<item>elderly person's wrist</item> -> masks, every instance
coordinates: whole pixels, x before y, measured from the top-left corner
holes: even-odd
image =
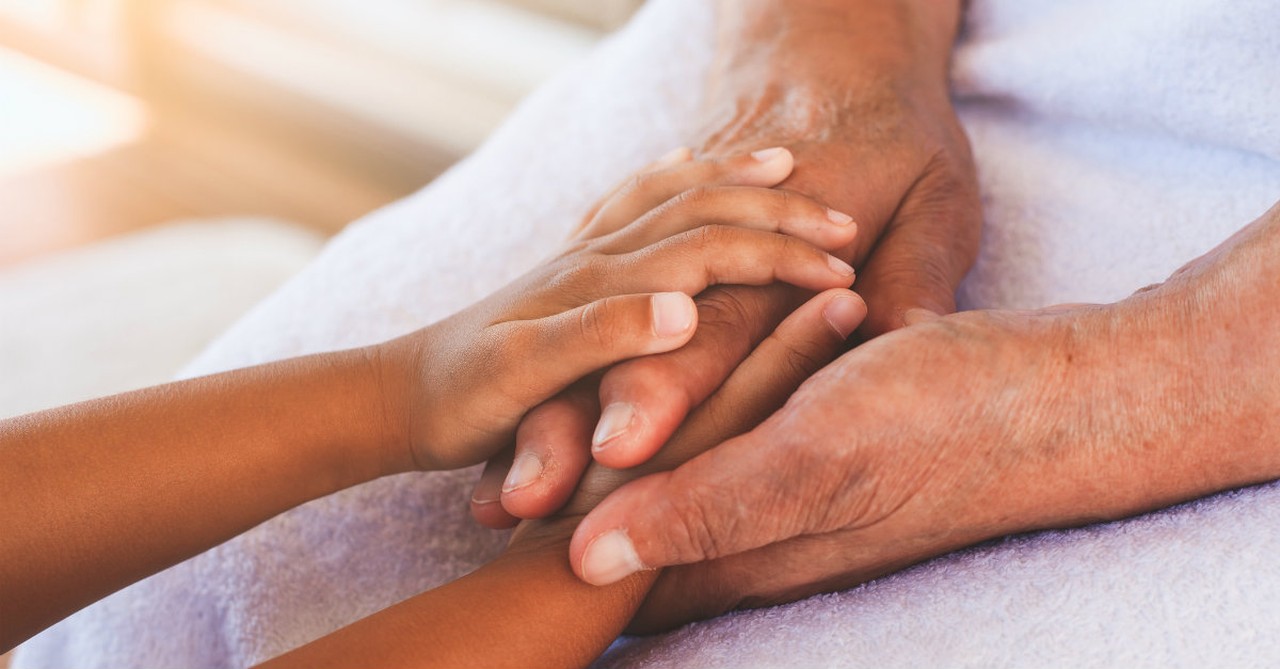
[[[719,10],[721,70],[733,70],[744,66],[757,74],[776,75],[793,82],[812,81],[831,84],[894,72],[903,81],[945,88],[950,53],[959,27],[962,1],[954,0],[721,0]]]
[[[1280,367],[1280,335],[1273,324],[1280,322],[1280,203],[1214,250],[1183,267],[1159,287],[1140,292],[1120,304],[1133,310],[1138,323],[1130,337],[1134,347],[1168,351],[1162,365],[1151,372],[1163,375],[1176,401],[1166,407],[1164,422],[1181,426],[1180,437],[1155,465],[1162,471],[1152,473],[1181,480],[1183,498],[1280,478],[1280,380],[1273,371]]]
[[[959,155],[968,155],[949,100],[948,63],[960,16],[960,0],[931,1],[919,0],[749,0],[730,2],[723,0],[720,7],[718,57],[713,65],[703,115],[702,152],[719,153],[735,150],[744,143],[765,141],[793,146],[808,142],[844,141],[852,126],[875,125],[881,136],[904,135],[933,155],[940,149]],[[920,138],[921,124],[938,138]]]
[[[1089,308],[1056,308],[1047,310],[1054,334],[1042,348],[1060,367],[1054,385],[1061,389],[1046,405],[1057,424],[1041,423],[1042,443],[1077,441],[1076,447],[1056,451],[1041,472],[1047,494],[1025,500],[1033,506],[1014,511],[1006,503],[1003,515],[1022,523],[1000,528],[1004,532],[1122,518],[1224,490],[1280,479],[1280,419],[1274,409],[1280,405],[1280,382],[1272,371],[1280,365],[1280,337],[1270,325],[1280,319],[1280,210],[1280,205],[1226,243],[1183,268],[1168,280],[1114,304]]]

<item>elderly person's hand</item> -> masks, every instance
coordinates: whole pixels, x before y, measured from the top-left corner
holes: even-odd
[[[677,565],[664,571],[633,626],[637,630],[659,629],[739,607],[763,606],[852,585],[938,554],[1004,534],[1119,518],[1229,488],[1280,477],[1280,273],[1280,205],[1212,252],[1181,269],[1167,281],[1110,306],[1065,306],[1030,312],[967,312],[908,327],[857,348],[808,380],[779,412],[746,435],[729,440],[670,472],[641,477],[611,494],[578,527],[570,550],[573,568],[588,582],[607,583],[636,570]]]
[[[954,310],[954,291],[977,255],[981,210],[969,145],[949,100],[948,64],[961,10],[958,0],[803,0],[792,2],[728,2],[721,8],[722,43],[752,48],[723,48],[707,100],[707,138],[702,151],[717,155],[753,146],[786,145],[796,154],[797,170],[781,187],[809,195],[853,216],[862,229],[857,243],[844,251],[861,268],[859,286],[871,309],[862,333],[874,336],[902,326],[908,312],[919,307],[943,315]]]
[[[854,217],[860,228],[855,244],[832,250],[862,266],[857,287],[871,310],[861,332],[868,337],[900,327],[916,308],[943,314],[954,310],[953,291],[975,258],[980,224],[980,206],[967,142],[948,100],[947,65],[959,18],[959,0],[749,0],[723,3],[721,49],[708,98],[703,153],[719,155],[761,146],[786,145],[796,154],[796,171],[781,187],[808,195]],[[631,467],[648,459],[666,442],[690,411],[707,398],[773,327],[806,297],[802,292],[782,286],[708,291],[698,299],[700,328],[693,341],[677,353],[645,358],[614,367],[595,387],[579,388],[530,412],[515,450],[516,466],[508,470],[512,455],[492,463],[474,494],[476,516],[492,527],[513,524],[514,517],[541,517],[559,508],[572,492],[591,452],[597,462],[613,467]]]

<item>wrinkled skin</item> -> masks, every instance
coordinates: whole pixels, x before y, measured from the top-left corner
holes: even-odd
[[[958,15],[942,1],[929,7],[934,34],[920,26],[896,28],[896,23],[926,20],[857,10],[851,2],[833,18],[849,26],[830,26],[831,14],[792,17],[789,30],[778,31],[775,11],[753,20],[748,13],[722,10],[724,44],[752,44],[750,49],[723,48],[709,87],[702,151],[713,154],[741,151],[744,147],[782,144],[797,155],[797,170],[781,187],[810,195],[853,216],[863,228],[857,244],[845,251],[862,269],[859,287],[871,310],[862,332],[873,336],[902,326],[906,310],[922,307],[941,314],[954,311],[954,291],[976,256],[982,214],[969,144],[950,104],[946,75],[947,61]],[[880,46],[866,33],[911,31],[905,45]],[[847,45],[857,40],[867,45],[856,52]],[[823,36],[835,33],[835,43]]]
[[[949,313],[954,310],[954,291],[976,256],[982,214],[968,144],[949,102],[945,69],[959,14],[957,2],[899,3],[853,1],[785,3],[754,1],[727,4],[722,10],[721,54],[710,80],[699,152],[705,155],[729,154],[784,144],[796,154],[796,170],[781,188],[810,196],[854,217],[860,227],[856,242],[833,251],[861,268],[856,288],[871,310],[859,333],[866,338],[899,328],[920,311]],[[582,385],[528,414],[522,426],[514,454],[535,453],[547,466],[548,475],[535,484],[499,493],[511,452],[493,462],[474,493],[474,500],[501,500],[505,513],[476,514],[486,524],[497,527],[554,513],[571,494],[587,461],[576,455],[588,450],[601,406],[628,405],[636,411],[626,431],[591,453],[597,462],[616,468],[636,466],[654,456],[693,409],[703,402],[766,335],[808,296],[787,286],[712,289],[698,297],[700,331],[681,351],[620,364],[604,374],[598,388]]]
[[[751,408],[697,410],[653,461],[626,472],[593,466],[567,511],[579,514],[624,480],[640,477],[605,498],[576,530],[571,551],[573,568],[590,581],[585,557],[601,534],[624,530],[640,567],[664,568],[632,630],[656,631],[737,608],[778,603],[855,584],[941,553],[1006,533],[1117,518],[1216,491],[1280,477],[1275,414],[1280,392],[1266,371],[1279,362],[1269,324],[1279,317],[1280,214],[1275,211],[1162,284],[1114,305],[1057,307],[1038,311],[969,313],[932,320],[914,307],[949,313],[953,290],[977,249],[979,211],[968,148],[947,103],[936,43],[950,41],[945,23],[914,22],[907,36],[873,6],[956,11],[948,2],[741,2],[740,21],[728,21],[707,110],[705,153],[743,144],[785,143],[797,153],[797,171],[782,187],[807,192],[859,221],[859,247],[846,249],[860,267],[859,289],[870,307],[864,337],[919,321],[849,352],[806,383],[785,406],[760,426]],[[537,437],[518,444],[548,456],[583,448],[593,426],[581,417],[615,401],[631,402],[644,417],[622,441],[594,454],[596,462],[620,468],[644,461],[706,396],[796,299],[770,288],[711,290],[700,299],[700,334],[680,352],[628,362],[606,373],[598,396],[590,389],[532,412],[521,427]],[[558,506],[546,493],[574,476],[504,496],[503,506],[521,516],[540,517]],[[857,19],[881,18],[869,35],[841,22],[858,5]],[[878,33],[907,48],[901,52],[874,39]]]
[[[684,564],[664,570],[632,629],[651,632],[738,608],[778,603],[859,583],[936,555],[1008,533],[1119,518],[1222,490],[1280,477],[1280,382],[1273,374],[1280,352],[1280,205],[1207,255],[1187,265],[1166,282],[1112,305],[1068,305],[1033,311],[967,312],[908,327],[850,351],[807,381],[776,414],[746,434],[715,445],[670,472],[647,475],[614,491],[578,526],[570,559],[582,577],[586,550],[601,533],[623,528],[645,568]]]
[[[557,254],[478,303],[427,328],[379,347],[375,358],[388,416],[403,416],[390,424],[405,435],[391,442],[407,445],[407,461],[419,469],[450,469],[486,461],[505,445],[527,412],[584,377],[625,359],[676,350],[696,333],[696,306],[690,298],[713,285],[773,285],[782,282],[814,290],[848,286],[854,279],[853,269],[817,247],[849,244],[858,232],[848,219],[833,220],[829,209],[808,198],[789,196],[770,188],[791,173],[794,160],[789,152],[779,149],[756,157],[749,153],[701,161],[676,153],[674,162],[652,165],[645,180],[608,196],[591,225],[564,245]]]

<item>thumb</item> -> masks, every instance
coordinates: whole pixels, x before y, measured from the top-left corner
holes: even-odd
[[[860,272],[856,288],[868,304],[868,317],[858,332],[865,337],[873,337],[933,316],[951,314],[955,309],[955,291],[977,256],[981,222],[980,202],[973,186],[945,173],[935,172],[927,175],[915,185]]]
[[[773,418],[755,430],[719,445],[671,472],[655,474],[632,481],[612,493],[584,519],[575,532],[570,545],[570,561],[577,576],[594,585],[608,585],[638,571],[718,558],[774,543],[805,532],[801,481],[793,481],[797,468],[778,467],[780,454],[800,448],[787,442],[783,430],[772,429]]]
[[[577,380],[615,363],[632,358],[674,350],[686,344],[693,336],[697,322],[697,309],[692,299],[681,292],[611,296],[555,315],[533,320],[508,323],[493,334],[506,343],[498,355],[508,379],[503,382],[507,388],[521,390],[520,400],[531,407],[548,399]]]

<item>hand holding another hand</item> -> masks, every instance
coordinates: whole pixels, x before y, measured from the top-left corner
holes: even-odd
[[[675,469],[626,483],[592,510],[574,533],[570,563],[587,582],[606,583],[639,569],[665,567],[632,628],[641,631],[662,629],[737,608],[769,605],[851,586],[939,554],[1005,534],[1120,518],[1225,489],[1280,477],[1280,383],[1272,372],[1280,362],[1280,342],[1272,325],[1280,315],[1280,205],[1215,250],[1186,266],[1166,282],[1111,305],[1067,305],[1032,311],[965,312],[908,327],[856,348],[809,379],[779,411],[754,430],[714,447]]]
[[[727,155],[753,146],[784,145],[796,154],[796,169],[778,188],[791,197],[812,197],[855,217],[860,233],[849,244],[824,248],[859,267],[858,293],[865,297],[870,313],[859,331],[865,338],[885,333],[929,312],[944,314],[954,310],[954,291],[976,256],[982,214],[968,142],[950,104],[946,66],[959,18],[959,2],[747,2],[721,3],[721,56],[713,70],[704,123],[703,156]],[[693,409],[706,400],[774,327],[809,296],[790,287],[715,287],[697,297],[700,327],[693,340],[675,352],[627,361],[604,372],[597,385],[577,387],[531,412],[522,425],[514,457],[524,468],[506,479],[511,456],[493,462],[473,494],[477,518],[493,527],[554,513],[572,493],[590,456],[597,462],[618,469],[647,461],[663,446]]]
[[[854,270],[813,244],[832,246],[850,243],[857,231],[849,220],[810,200],[767,189],[789,175],[793,164],[789,151],[777,149],[706,161],[691,161],[688,152],[678,152],[618,189],[560,254],[481,302],[441,322],[373,349],[392,430],[403,438],[390,441],[412,444],[400,457],[406,468],[433,469],[457,468],[486,460],[511,442],[517,423],[529,410],[584,376],[622,360],[676,349],[688,342],[699,325],[691,297],[716,284],[767,285],[779,280],[814,291],[850,285]]]

